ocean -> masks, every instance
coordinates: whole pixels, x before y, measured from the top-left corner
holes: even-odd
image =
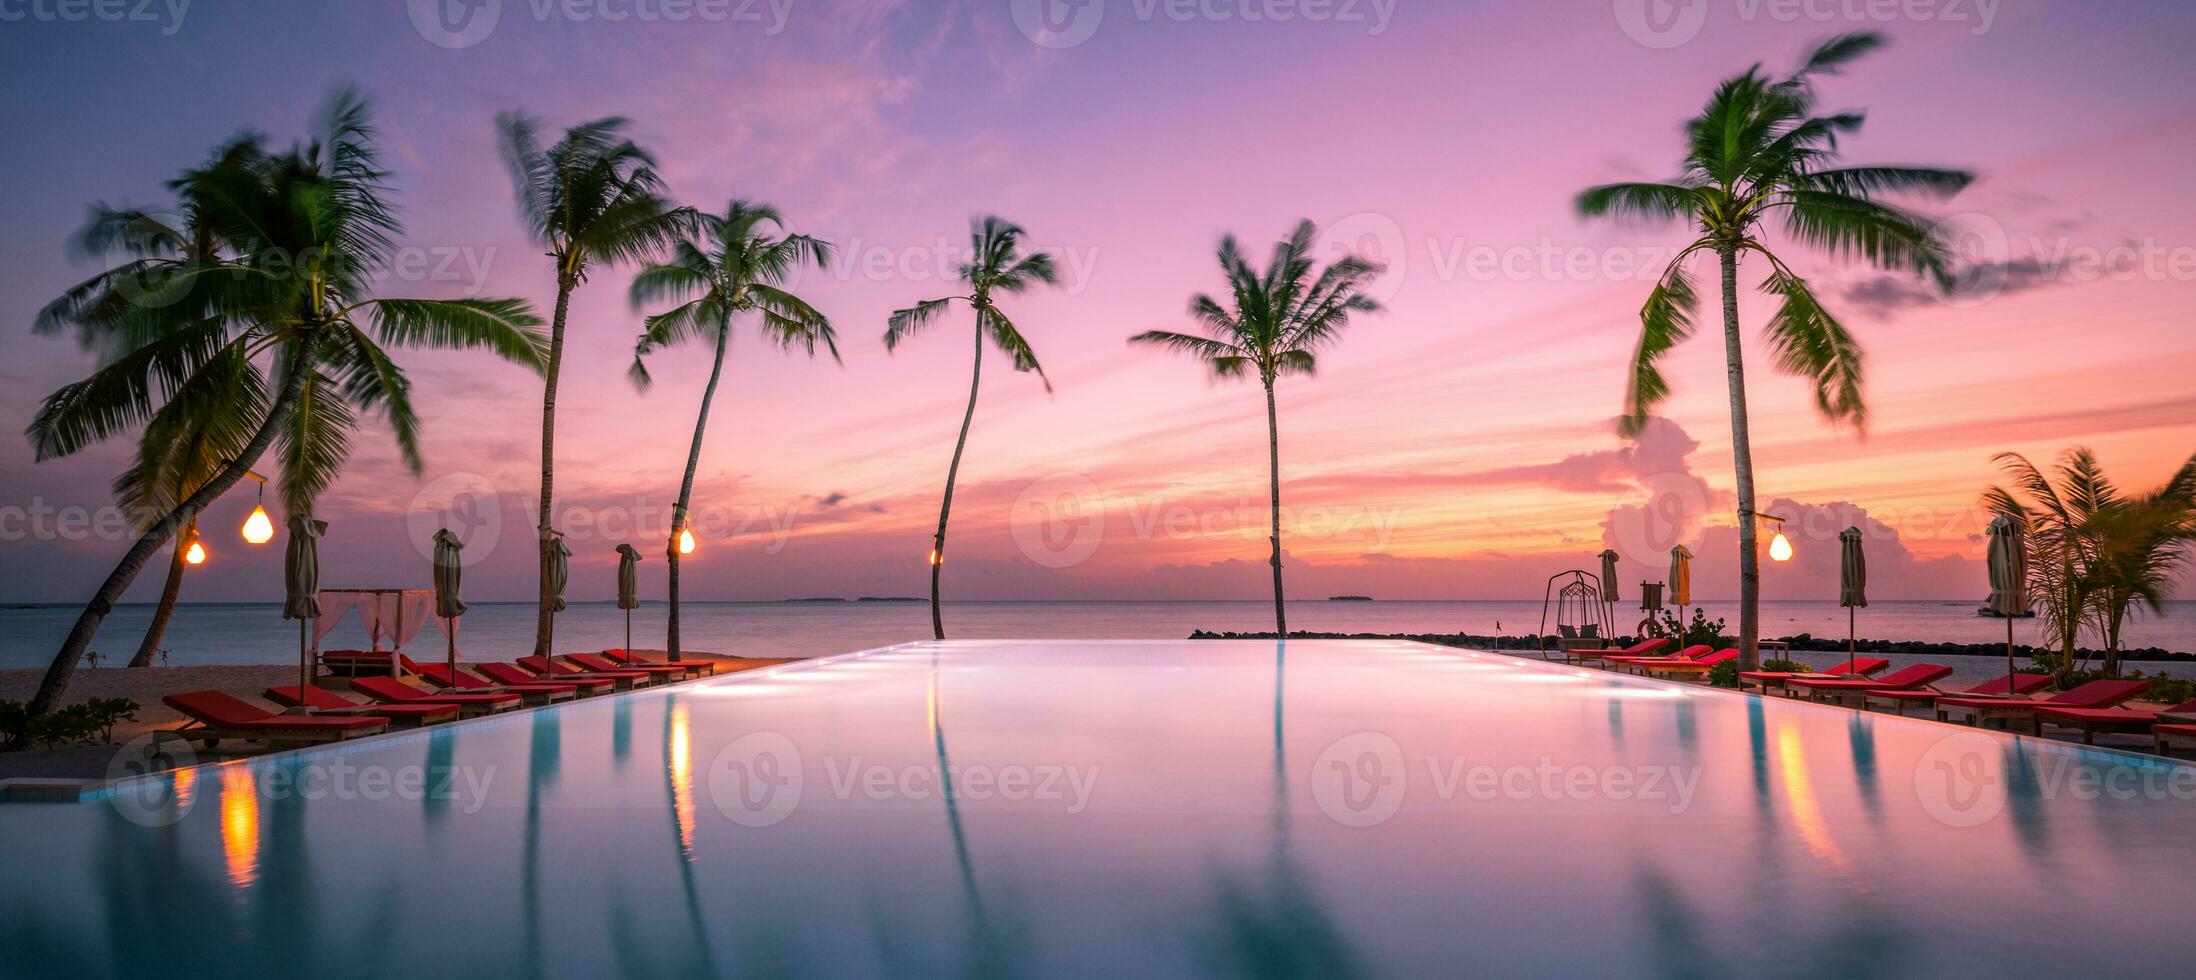
[[[928,606],[922,602],[696,602],[683,605],[682,632],[688,649],[755,657],[816,656],[929,638]],[[1159,602],[948,602],[944,612],[949,637],[967,639],[1183,639],[1194,630],[1271,630],[1272,604],[1257,601]],[[1527,601],[1292,601],[1288,609],[1291,629],[1323,632],[1526,634],[1539,630],[1543,604]],[[280,604],[183,604],[174,614],[164,641],[172,665],[281,663],[295,660],[297,624],[280,619]],[[1990,643],[2004,639],[2004,621],[1977,617],[1975,602],[1884,601],[1858,612],[1860,637],[1904,642]],[[60,605],[0,606],[0,668],[44,667],[70,628],[81,607]],[[459,647],[464,660],[508,659],[532,652],[534,604],[475,602],[459,625]],[[556,647],[562,652],[624,646],[624,613],[608,602],[574,604],[557,618]],[[1846,612],[1831,601],[1771,601],[1763,604],[1763,635],[1845,636]],[[2127,628],[2126,646],[2196,652],[2196,602],[2175,602],[2164,613],[2135,619]],[[117,606],[92,644],[106,666],[120,666],[136,651],[153,609],[149,603]],[[633,643],[639,648],[662,648],[666,607],[655,603],[633,612]],[[367,647],[365,632],[355,618],[338,625],[321,645],[330,648]],[[443,637],[431,626],[406,646],[417,657],[441,657]],[[1707,615],[1736,621],[1736,603],[1707,602]],[[2015,623],[2015,636],[2025,643],[2038,639],[2035,621]],[[1640,613],[1619,606],[1619,633],[1630,633]]]

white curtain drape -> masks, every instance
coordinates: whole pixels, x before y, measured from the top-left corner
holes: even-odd
[[[356,610],[367,635],[369,647],[375,649],[400,649],[433,620],[433,590],[420,589],[397,592],[372,592],[332,590],[318,592],[321,614],[314,622],[312,644],[315,651],[321,648],[322,640],[338,626],[349,612]]]

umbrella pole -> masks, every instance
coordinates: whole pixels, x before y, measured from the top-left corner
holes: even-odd
[[[299,688],[300,706],[285,713],[309,713],[310,709],[305,706],[305,688],[309,686],[309,663],[307,651],[307,619],[299,618]]]
[[[632,656],[631,637],[631,628],[632,610],[629,608],[625,610],[625,618],[626,622],[625,631],[625,650],[628,657]]]
[[[1849,661],[1856,659],[1857,655],[1857,614],[1854,607],[1848,607],[1849,619]]]
[[[2007,693],[2009,697],[2016,688],[2014,682],[2015,673],[2014,658],[2014,625],[2012,616],[2006,616],[2007,628]]]
[[[446,621],[447,651],[447,668],[454,686],[456,681],[455,640],[454,632],[455,628],[454,617],[447,617]]]

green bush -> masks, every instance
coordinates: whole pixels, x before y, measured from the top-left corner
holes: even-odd
[[[1739,684],[1738,668],[1735,661],[1725,661],[1712,665],[1708,676],[1710,682],[1713,686],[1726,688],[1737,688]]]
[[[112,742],[115,725],[125,721],[134,721],[140,706],[133,700],[126,698],[94,698],[82,703],[69,705],[35,718],[29,717],[26,706],[16,701],[0,701],[0,750],[19,750],[35,745],[46,748],[95,742]]]
[[[2033,672],[2055,674],[2058,678],[2058,685],[2065,690],[2093,680],[2117,679],[2146,680],[2150,685],[2142,700],[2176,704],[2196,699],[2196,680],[2177,678],[2162,670],[2149,674],[2137,668],[2120,675],[2108,674],[2101,670],[2072,670],[2063,672],[2059,670],[2060,658],[2046,653],[2035,656],[2028,668]]]
[[[1807,664],[1788,659],[1770,659],[1762,662],[1761,669],[1768,672],[1793,673],[1811,673],[1814,669]]]
[[[1733,645],[1734,639],[1725,634],[1725,619],[1708,620],[1702,610],[1695,607],[1691,623],[1682,625],[1676,615],[1668,610],[1663,610],[1652,631],[1655,636],[1674,638],[1678,648],[1704,644],[1712,649],[1721,649]]]

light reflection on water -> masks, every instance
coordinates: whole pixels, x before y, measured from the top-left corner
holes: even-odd
[[[2176,771],[2129,757],[1989,735],[1979,774],[2002,795],[2002,810],[1971,826],[1952,826],[1918,783],[1951,727],[1405,645],[1302,642],[929,644],[442,728],[358,747],[197,771],[175,779],[181,822],[143,827],[106,804],[0,807],[0,840],[19,883],[0,896],[9,972],[296,972],[300,962],[344,972],[812,974],[816,973],[1396,975],[1491,973],[1747,975],[1765,972],[2161,971],[2186,965],[2171,939],[2192,892],[2180,854],[2196,853],[2196,814],[2187,800],[2086,796],[2072,790],[2080,774]],[[265,776],[341,766],[485,780],[485,796],[419,799],[274,794]],[[725,806],[759,799],[743,736],[781,735],[797,754],[799,800],[772,823],[736,822]],[[1038,794],[1046,772],[1088,776],[1088,796]],[[1360,817],[1393,786],[1395,809],[1366,825]],[[1610,780],[1660,778],[1661,796]]]

